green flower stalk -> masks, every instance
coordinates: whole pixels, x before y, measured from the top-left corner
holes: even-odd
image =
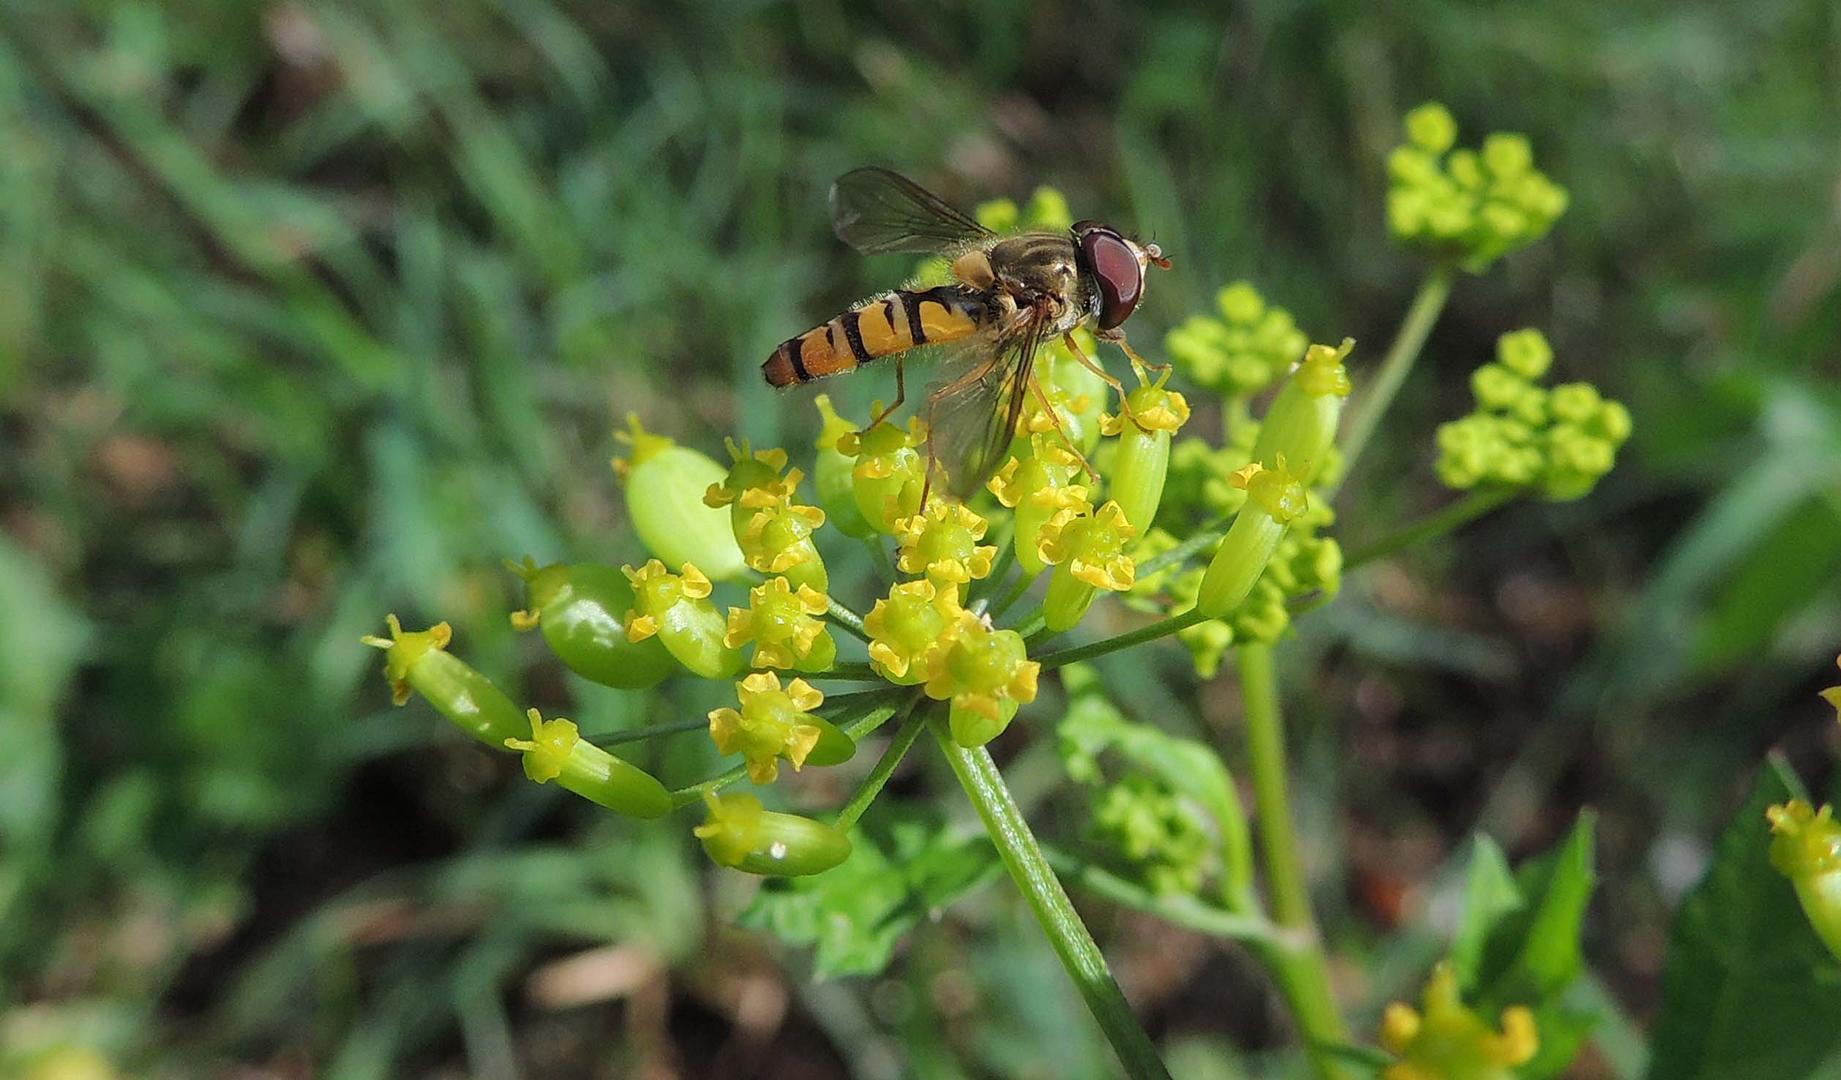
[[[862,517],[878,534],[895,535],[898,522],[918,513],[926,481],[927,459],[920,449],[926,442],[926,428],[916,416],[903,428],[885,420],[867,431],[845,433],[835,441],[836,450],[856,460],[852,472],[854,497]],[[883,411],[879,401],[872,408],[877,415]]]
[[[872,667],[881,677],[899,685],[916,685],[928,679],[934,657],[948,644],[950,631],[956,626],[962,613],[955,585],[938,586],[928,579],[894,585],[884,599],[878,600],[864,621]]]
[[[989,525],[984,518],[964,505],[942,499],[933,501],[923,512],[897,522],[899,546],[897,566],[904,573],[922,575],[939,586],[960,586],[989,575],[993,567],[997,550],[996,546],[979,544],[986,534]]]
[[[935,655],[924,690],[929,698],[950,703],[948,718],[952,741],[963,747],[980,747],[1000,735],[1014,717],[1019,706],[1035,700],[1040,664],[1028,659],[1023,637],[1014,630],[996,630],[986,620],[968,611],[959,611],[946,645]]]
[[[826,595],[806,584],[794,589],[786,577],[774,577],[750,590],[750,606],[729,609],[724,645],[735,649],[752,642],[755,647],[750,663],[756,668],[793,668],[808,672],[829,670],[836,658],[836,643],[822,619],[830,607]]]
[[[742,575],[747,567],[725,514],[702,503],[701,495],[713,484],[723,481],[727,471],[708,455],[678,445],[671,439],[646,431],[636,414],[629,414],[629,430],[616,436],[631,447],[630,457],[614,459],[615,472],[622,480],[629,515],[641,541],[652,554],[670,565],[695,564],[714,580],[728,580]]]
[[[1382,1071],[1382,1080],[1515,1080],[1517,1067],[1533,1059],[1540,1046],[1533,1013],[1526,1006],[1510,1006],[1501,1013],[1499,1031],[1461,1002],[1456,975],[1447,964],[1438,965],[1424,989],[1423,1012],[1401,1002],[1390,1004],[1383,1015],[1381,1044],[1401,1059]]]
[[[722,707],[708,713],[711,735],[720,753],[741,753],[751,780],[757,784],[769,784],[777,780],[779,760],[785,759],[798,771],[807,761],[826,766],[842,763],[855,754],[855,742],[834,725],[813,713],[825,701],[823,693],[797,677],[783,687],[777,673],[756,671],[736,685],[740,708]]]
[[[1154,381],[1139,386],[1126,397],[1120,416],[1104,415],[1101,421],[1102,434],[1118,437],[1108,482],[1108,492],[1136,534],[1149,529],[1162,498],[1170,458],[1172,437],[1190,418],[1190,408],[1183,395],[1164,387],[1171,372],[1167,369]]]
[[[820,394],[815,401],[822,418],[821,430],[815,444],[814,483],[820,505],[832,525],[847,536],[858,539],[867,539],[876,535],[876,530],[865,517],[855,498],[853,472],[857,463],[856,457],[839,449],[838,444],[847,435],[853,435],[858,428],[837,413],[828,395]]]
[[[1117,501],[1109,501],[1096,512],[1085,504],[1060,511],[1042,531],[1039,549],[1043,560],[1055,565],[1043,609],[1046,628],[1058,632],[1071,628],[1082,619],[1099,591],[1123,592],[1132,588],[1135,578],[1135,564],[1125,549],[1137,533]]]
[[[1012,456],[987,484],[1001,504],[1014,510],[1012,540],[1016,560],[1030,576],[1041,573],[1048,565],[1040,550],[1042,530],[1059,512],[1084,505],[1088,495],[1087,487],[1074,481],[1079,474],[1079,461],[1057,435],[1037,432],[1018,444],[1030,452],[1025,456]]]
[[[512,626],[523,632],[539,627],[552,652],[572,671],[602,685],[623,689],[641,689],[654,686],[679,667],[662,642],[654,638],[633,643],[627,636],[626,619],[636,600],[632,587],[617,568],[596,564],[553,564],[540,568],[528,557],[521,563],[507,561],[506,565],[527,584],[528,608],[511,613]]]
[[[1390,181],[1387,208],[1390,230],[1398,241],[1476,274],[1485,271],[1496,259],[1543,237],[1568,206],[1568,193],[1534,167],[1532,151],[1526,136],[1503,133],[1488,135],[1480,152],[1452,149],[1457,135],[1456,123],[1444,106],[1431,102],[1412,111],[1405,119],[1407,143],[1394,151],[1388,162]]]
[[[709,812],[705,822],[694,830],[709,857],[720,865],[763,876],[800,876],[821,873],[842,863],[850,854],[851,842],[843,832],[831,826],[800,816],[766,810],[758,797],[748,794],[719,795],[711,793],[704,795]]]
[[[1243,399],[1259,392],[1279,379],[1304,350],[1309,341],[1286,310],[1269,306],[1250,282],[1239,281],[1222,288],[1217,296],[1218,315],[1194,315],[1166,334],[1165,350],[1185,376],[1224,399]]]
[[[1249,496],[1213,557],[1197,592],[1196,611],[1212,619],[1230,613],[1245,600],[1276,550],[1290,522],[1305,511],[1307,503],[1306,491],[1281,457],[1269,468],[1258,464],[1250,465],[1236,474],[1236,482]]]
[[[520,737],[527,732],[526,717],[496,685],[479,672],[445,651],[452,638],[451,626],[443,621],[423,631],[404,631],[395,614],[385,617],[391,637],[365,636],[362,643],[385,651],[384,674],[390,685],[395,706],[405,705],[412,693],[419,693],[443,716],[480,741],[499,749],[507,738]]]
[[[670,792],[650,774],[581,739],[576,724],[561,718],[545,721],[535,707],[528,710],[529,738],[506,738],[502,746],[522,753],[525,776],[540,784],[555,780],[564,788],[616,812],[639,818],[661,818],[673,808]]]
[[[1836,957],[1841,960],[1841,824],[1836,823],[1832,806],[1824,805],[1818,810],[1801,799],[1767,809],[1767,815],[1773,835],[1769,854],[1773,866],[1788,877],[1813,928]]]
[[[1281,456],[1292,463],[1299,482],[1308,485],[1313,483],[1330,457],[1344,405],[1352,387],[1344,362],[1354,347],[1353,339],[1344,339],[1338,348],[1313,344],[1266,414],[1251,453],[1252,461],[1272,461]]]
[[[680,574],[670,574],[659,560],[653,559],[637,570],[629,566],[621,568],[636,594],[633,608],[626,618],[628,640],[636,643],[657,636],[675,659],[691,672],[706,678],[726,678],[735,675],[745,666],[739,648],[727,645],[727,620],[709,599],[713,585],[696,565],[685,563]]]

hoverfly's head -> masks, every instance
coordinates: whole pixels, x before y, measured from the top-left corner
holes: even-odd
[[[1071,229],[1083,273],[1091,280],[1097,299],[1097,319],[1099,330],[1106,331],[1118,327],[1130,317],[1144,295],[1146,268],[1152,264],[1167,270],[1170,264],[1156,244],[1139,245],[1111,227],[1088,219],[1075,223]]]

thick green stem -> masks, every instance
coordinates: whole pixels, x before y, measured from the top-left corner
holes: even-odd
[[[1452,266],[1441,265],[1433,268],[1419,288],[1387,354],[1355,405],[1342,445],[1344,478],[1350,474],[1412,368],[1451,291],[1456,272]]]
[[[1326,958],[1309,901],[1307,885],[1292,824],[1282,717],[1280,713],[1271,645],[1247,642],[1235,651],[1243,691],[1249,766],[1255,795],[1255,818],[1275,923],[1298,934],[1294,943],[1261,949],[1296,1018],[1319,1074],[1335,1078],[1343,1073],[1322,1047],[1344,1041],[1345,1029],[1332,995]]]
[[[968,749],[954,743],[946,729],[942,710],[934,709],[933,730],[957,778],[973,802],[1008,872],[1021,892],[1129,1077],[1168,1080],[1169,1074],[1150,1039],[1134,1015],[1097,946],[1048,863],[988,752],[982,748]]]
[[[1348,553],[1344,562],[1345,571],[1453,531],[1501,506],[1515,497],[1519,490],[1511,488],[1492,488],[1473,491],[1438,511]]]

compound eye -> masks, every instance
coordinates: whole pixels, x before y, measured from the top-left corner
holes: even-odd
[[[1085,263],[1093,275],[1101,300],[1098,321],[1100,330],[1110,330],[1120,325],[1130,317],[1141,299],[1143,291],[1142,268],[1134,251],[1119,233],[1107,227],[1093,225],[1079,232],[1079,244]]]

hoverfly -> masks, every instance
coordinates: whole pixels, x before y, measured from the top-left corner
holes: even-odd
[[[1067,233],[1040,231],[1000,237],[909,179],[886,169],[867,167],[844,174],[829,193],[834,228],[839,238],[862,253],[930,253],[950,257],[955,283],[926,289],[898,289],[867,299],[824,324],[781,343],[762,367],[767,381],[778,388],[850,371],[884,356],[896,357],[897,399],[870,422],[871,428],[905,399],[904,363],[912,349],[939,346],[939,378],[929,387],[924,416],[929,433],[929,484],[935,467],[944,473],[947,490],[964,499],[996,471],[1010,445],[1026,395],[1033,392],[1052,417],[1057,417],[1032,369],[1037,350],[1059,335],[1075,357],[1123,395],[1123,386],[1080,350],[1070,331],[1091,321],[1099,337],[1116,342],[1135,360],[1120,328],[1143,298],[1147,265],[1170,266],[1156,244],[1138,244],[1111,227],[1091,220],[1076,222]]]

